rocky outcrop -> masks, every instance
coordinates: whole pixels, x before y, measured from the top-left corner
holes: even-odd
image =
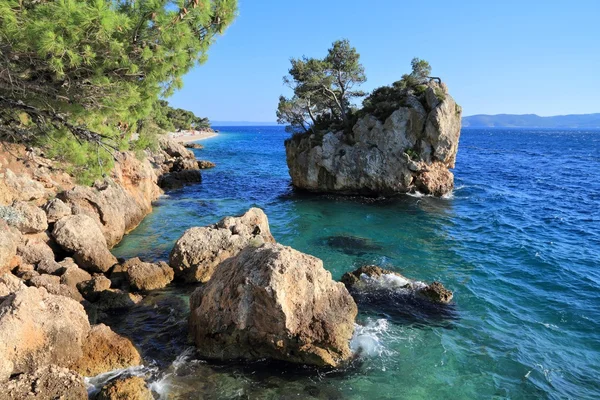
[[[53,231],[53,235],[57,243],[66,251],[73,254],[73,257],[79,266],[91,272],[107,272],[113,265],[117,263],[117,259],[109,251],[105,238],[96,221],[84,214],[79,214],[65,217],[58,221],[55,225]]]
[[[78,374],[70,370],[53,365],[49,365],[40,368],[29,374],[21,374],[0,386],[0,399],[33,400],[48,400],[52,399],[69,400],[88,400],[88,395],[85,383],[82,377]]]
[[[437,303],[445,304],[450,303],[453,297],[453,293],[447,289],[439,282],[434,282],[430,284],[410,279],[394,271],[384,269],[377,266],[364,266],[352,272],[345,273],[342,277],[342,281],[351,291],[372,290],[378,290],[403,291],[410,296],[415,296]]]
[[[224,260],[235,255],[250,244],[259,245],[263,243],[274,243],[275,241],[270,231],[267,217],[261,209],[252,208],[240,217],[226,217],[213,226],[192,228],[186,231],[176,243],[170,255],[169,265],[174,269],[176,277],[187,282],[207,282],[211,277],[216,267]]]
[[[129,285],[133,290],[140,291],[147,291],[164,288],[166,286],[174,279],[174,272],[172,268],[164,262],[160,262],[156,264],[143,262],[138,257],[127,261],[123,266],[126,273]]]
[[[193,152],[187,149],[181,144],[163,137],[160,141],[160,151],[151,154],[150,160],[161,170],[160,177],[158,183],[160,187],[166,190],[178,189],[188,184],[201,183],[202,179],[198,163]]]
[[[253,360],[268,358],[296,363],[333,367],[339,366],[351,357],[349,342],[353,333],[357,307],[343,284],[334,282],[329,272],[324,269],[321,260],[278,244],[265,244],[260,247],[249,246],[236,256],[225,260],[216,270],[208,283],[196,289],[190,300],[191,309],[190,328],[198,350],[205,357],[215,359],[244,359]]]
[[[359,119],[350,133],[340,132],[330,132],[325,134],[297,135],[286,141],[287,162],[293,185],[298,188],[316,192],[368,195],[391,195],[416,191],[439,196],[446,194],[453,189],[453,175],[448,169],[454,168],[461,127],[461,109],[449,94],[445,84],[430,81],[423,95],[408,94],[399,108],[383,121],[368,114]]]
[[[69,366],[71,369],[85,376],[94,376],[104,372],[136,366],[140,365],[142,361],[140,354],[130,340],[119,335],[114,332],[107,326],[103,324],[95,325],[89,332],[87,336],[84,340],[82,348],[82,357]]]
[[[131,377],[114,380],[104,386],[95,398],[95,400],[154,400],[152,393],[148,388],[144,379],[137,376],[131,376]]]

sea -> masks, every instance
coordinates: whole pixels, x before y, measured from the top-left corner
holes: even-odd
[[[156,393],[165,399],[600,399],[600,131],[513,129],[462,129],[453,192],[441,199],[415,193],[394,198],[368,198],[300,193],[292,188],[285,160],[284,140],[290,135],[281,127],[218,127],[220,135],[201,141],[206,148],[194,151],[199,159],[214,161],[217,167],[203,172],[203,183],[167,193],[157,201],[153,212],[112,251],[117,257],[167,261],[174,242],[190,227],[213,224],[225,216],[240,215],[251,207],[261,207],[268,216],[272,233],[278,242],[322,259],[334,279],[363,265],[378,265],[423,282],[439,281],[454,292],[454,302],[443,312],[406,310],[390,290],[389,298],[360,306],[352,346],[357,356],[350,365],[338,370],[326,370],[269,362],[208,362],[197,355],[187,336],[188,299],[195,286],[176,285],[148,294],[141,304],[127,312],[107,317],[114,330],[130,338],[143,354],[145,366],[89,379],[90,384],[98,386],[118,373],[145,375]]]

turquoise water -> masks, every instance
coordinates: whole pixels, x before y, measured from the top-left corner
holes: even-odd
[[[188,227],[210,224],[227,215],[240,214],[253,205],[263,208],[269,217],[272,233],[279,242],[319,257],[337,280],[345,272],[366,264],[379,264],[412,278],[427,281],[438,280],[454,291],[455,304],[451,314],[412,318],[394,308],[392,298],[387,306],[361,308],[354,346],[362,348],[359,361],[344,371],[323,372],[258,363],[243,365],[212,365],[196,358],[185,339],[188,295],[192,287],[177,287],[154,293],[128,315],[112,316],[113,328],[131,337],[153,368],[154,387],[166,398],[212,399],[241,398],[397,399],[548,398],[600,398],[600,175],[600,131],[463,130],[455,173],[457,187],[452,196],[443,199],[405,196],[395,199],[370,199],[298,194],[291,190],[282,141],[288,136],[280,127],[247,128],[223,128],[220,136],[203,141],[205,149],[196,151],[198,158],[214,161],[218,168],[204,172],[202,184],[174,191],[159,200],[153,213],[113,251],[117,256],[167,260],[172,245]]]

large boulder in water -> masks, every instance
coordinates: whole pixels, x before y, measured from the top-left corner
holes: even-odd
[[[174,269],[176,277],[187,282],[207,282],[211,277],[216,267],[223,261],[228,258],[236,255],[249,244],[258,245],[265,243],[275,243],[274,239],[270,232],[267,216],[261,209],[252,208],[240,217],[226,217],[213,226],[199,227],[188,229],[176,243],[170,255],[170,266]]]
[[[138,258],[133,258],[125,262],[122,267],[127,277],[129,284],[133,290],[140,291],[147,291],[164,288],[174,279],[174,272],[172,268],[164,262],[152,263],[148,263],[144,262]]]
[[[241,359],[256,360],[267,358],[310,365],[336,367],[351,357],[349,343],[353,333],[357,307],[344,285],[333,281],[329,272],[324,269],[321,260],[278,244],[265,244],[260,247],[249,246],[236,256],[228,259],[219,266],[208,283],[196,289],[190,300],[191,310],[190,329],[200,354],[211,359]]]
[[[454,168],[461,127],[461,109],[449,94],[445,84],[430,81],[422,93],[406,93],[391,114],[377,115],[367,114],[359,119],[350,132],[330,132],[323,134],[300,134],[288,139],[285,144],[288,167],[293,185],[298,188],[316,192],[368,195],[391,195],[419,190],[424,193],[439,196],[446,194],[453,189],[453,176],[449,169]]]
[[[106,240],[97,222],[87,215],[81,214],[68,216],[56,222],[53,231],[53,235],[57,243],[65,250],[74,254],[73,257],[79,266],[91,272],[100,272],[104,273],[117,263],[117,259],[112,255],[108,248]]]

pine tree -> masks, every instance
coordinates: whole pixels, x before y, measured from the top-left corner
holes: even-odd
[[[0,0],[0,138],[21,141],[36,141],[56,135],[75,138],[79,143],[88,142],[108,153],[126,145],[132,133],[138,131],[139,123],[150,115],[160,97],[167,97],[182,86],[182,76],[195,66],[206,61],[208,49],[232,22],[237,12],[237,0]],[[89,149],[91,155],[95,149]]]

